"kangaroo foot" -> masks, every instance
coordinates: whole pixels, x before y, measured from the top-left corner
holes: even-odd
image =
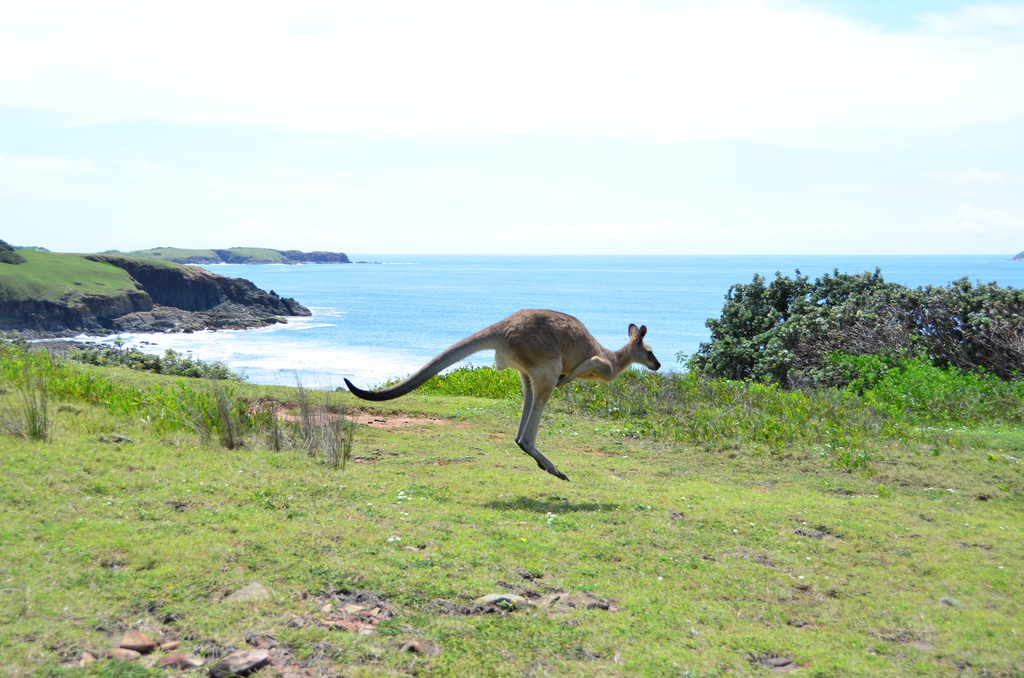
[[[562,480],[569,481],[568,477],[559,470],[556,466],[534,447],[527,446],[526,444],[517,441],[518,446],[535,460],[539,468]]]

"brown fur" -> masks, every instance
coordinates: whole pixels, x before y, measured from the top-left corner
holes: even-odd
[[[415,389],[447,367],[478,351],[494,349],[496,369],[514,368],[519,372],[523,384],[524,406],[516,441],[520,448],[536,460],[539,467],[561,479],[568,480],[535,446],[542,413],[555,388],[576,379],[611,381],[634,362],[655,370],[660,369],[660,363],[643,340],[647,327],[629,326],[629,341],[623,348],[613,352],[601,346],[580,321],[573,316],[549,310],[521,310],[453,345],[403,382],[379,391],[364,391],[355,387],[346,379],[350,391],[359,398],[378,401],[396,398]]]

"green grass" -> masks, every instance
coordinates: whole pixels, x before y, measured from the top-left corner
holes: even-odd
[[[137,285],[127,272],[111,264],[91,261],[75,254],[54,253],[36,250],[18,250],[27,262],[19,265],[0,264],[0,301],[32,299],[73,305],[84,296],[120,296],[123,292],[137,290]]]
[[[0,664],[7,675],[166,675],[161,670],[99,662],[85,669],[61,669],[60,662],[114,645],[126,626],[140,627],[154,637],[183,639],[185,651],[244,645],[246,633],[270,633],[294,656],[320,671],[348,675],[514,676],[665,676],[768,675],[757,660],[780,655],[798,663],[801,676],[1020,675],[1024,670],[1024,464],[1024,429],[1010,422],[960,425],[956,447],[913,436],[878,444],[868,465],[843,467],[823,445],[801,438],[772,452],[747,429],[697,444],[664,426],[644,435],[642,422],[658,415],[658,398],[624,409],[622,403],[651,392],[626,379],[622,393],[563,394],[546,412],[538,444],[573,480],[566,484],[540,471],[512,442],[520,407],[515,399],[416,394],[371,410],[379,420],[406,414],[426,421],[398,428],[358,427],[353,458],[344,471],[298,447],[273,450],[256,434],[232,451],[158,411],[191,391],[196,409],[219,386],[108,367],[31,364],[30,369],[50,376],[51,432],[48,441],[0,437]],[[577,610],[562,615],[532,608],[479,616],[447,616],[437,612],[437,598],[464,605],[484,593],[586,591],[616,602],[619,611]],[[387,597],[397,614],[368,636],[295,620],[324,620],[320,595],[340,591],[373,591]],[[763,417],[784,418],[789,395],[719,385],[728,395],[683,390],[692,412],[705,397]],[[295,389],[232,384],[231,398],[240,409],[266,402],[298,403]],[[273,591],[270,600],[232,605],[221,598],[255,579]],[[443,650],[431,659],[396,651],[411,637],[429,637]],[[6,368],[4,401],[15,405],[25,364]],[[861,411],[838,404],[827,421],[842,429],[844,413]],[[345,394],[319,394],[351,408],[366,405]],[[101,442],[115,433],[131,437],[135,444]],[[22,359],[12,350],[2,365]]]

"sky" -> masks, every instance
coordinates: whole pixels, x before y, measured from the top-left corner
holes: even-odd
[[[514,0],[250,1],[86,2],[0,0],[0,238],[14,244],[82,252],[158,247],[217,248],[244,246],[368,253],[433,254],[1015,254],[1024,249],[1024,2],[985,3],[857,0],[696,2],[661,0]]]

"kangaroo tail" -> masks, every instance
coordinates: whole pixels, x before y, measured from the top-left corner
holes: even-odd
[[[350,392],[358,398],[371,401],[381,401],[394,399],[407,394],[425,383],[444,369],[479,351],[496,348],[498,343],[494,335],[485,330],[456,343],[434,358],[416,372],[401,382],[387,388],[375,391],[362,390],[354,386],[347,378],[344,380]]]

